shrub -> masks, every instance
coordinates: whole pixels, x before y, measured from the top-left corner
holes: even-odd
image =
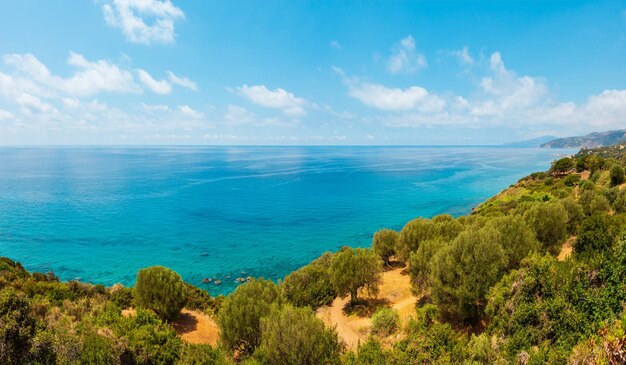
[[[227,359],[224,354],[208,345],[202,344],[184,344],[181,348],[178,364],[185,365],[203,365],[207,364],[216,365],[223,365],[232,364]]]
[[[225,346],[231,350],[236,349],[241,351],[245,355],[250,355],[260,343],[261,321],[262,317],[267,316],[273,303],[281,301],[279,288],[272,281],[261,279],[255,279],[241,285],[225,299],[218,313],[218,321],[221,331],[221,339]]]
[[[497,233],[492,229],[481,229],[479,230],[467,230],[462,233],[449,245],[438,252],[433,261],[430,278],[433,299],[444,314],[463,320],[476,320],[482,312],[485,296],[491,286],[499,280],[507,264],[506,252],[497,241]]]
[[[386,308],[379,309],[372,317],[371,322],[372,320],[371,332],[379,336],[388,336],[394,333],[398,330],[400,321],[398,312],[393,309],[385,307]]]
[[[287,305],[281,307],[274,305],[268,315],[261,319],[261,343],[257,351],[259,356],[265,364],[284,365],[298,364],[305,365],[330,364],[338,364],[340,347],[337,332],[333,329],[326,329],[322,321],[315,317],[314,312],[309,308],[298,308]]]
[[[560,251],[559,243],[565,238],[567,231],[568,216],[566,211],[561,204],[551,202],[549,203],[535,204],[524,213],[525,220],[534,231],[537,238],[550,253],[555,254]]]
[[[114,303],[121,309],[126,309],[132,306],[134,297],[132,288],[122,287],[118,287],[110,293],[110,300]]]
[[[565,186],[573,186],[579,183],[581,179],[580,175],[575,174],[571,174],[567,176],[566,176],[563,181]]]
[[[516,216],[506,216],[494,218],[487,222],[484,229],[491,229],[498,234],[494,239],[500,243],[506,254],[508,263],[508,268],[517,268],[522,260],[531,252],[539,249],[540,245],[535,236],[533,230],[529,228],[523,220]]]
[[[625,176],[624,169],[624,168],[617,164],[615,164],[610,170],[610,175],[611,183],[614,187],[615,186],[621,185],[624,181]]]
[[[373,237],[372,248],[375,253],[380,256],[383,261],[388,264],[390,259],[395,253],[396,242],[398,238],[398,234],[396,231],[389,229],[385,228],[376,232]]]
[[[134,292],[136,301],[138,305],[152,310],[163,319],[171,319],[178,315],[185,303],[185,288],[184,283],[177,273],[167,268],[160,266],[155,266],[143,269],[138,272]]]
[[[553,163],[551,171],[555,172],[559,172],[561,173],[569,171],[574,165],[574,161],[570,158],[569,157],[565,157],[558,160]]]
[[[329,303],[336,297],[337,293],[331,279],[328,267],[318,263],[312,263],[297,270],[286,276],[281,286],[286,299],[294,305],[299,307],[308,306],[315,309]]]
[[[371,294],[376,294],[378,290],[378,286],[380,281],[382,268],[382,263],[380,259],[372,250],[360,248],[353,249],[349,247],[343,249],[334,256],[330,267],[331,280],[338,294],[343,297],[350,293],[351,302],[357,301],[357,293],[360,288],[365,288]]]
[[[23,294],[16,292],[12,287],[0,290],[0,364],[23,364],[30,350],[32,341],[35,334],[35,328],[36,322],[30,313],[30,304],[27,299]]]
[[[610,216],[596,213],[590,217],[586,218],[582,223],[579,229],[577,237],[573,247],[575,252],[579,254],[599,252],[608,248],[612,245],[613,239],[610,230]]]
[[[428,278],[430,273],[431,263],[433,258],[447,243],[440,239],[435,239],[433,240],[428,240],[422,243],[416,252],[412,253],[411,254],[408,261],[408,270],[414,289],[418,290],[420,286],[428,286]]]

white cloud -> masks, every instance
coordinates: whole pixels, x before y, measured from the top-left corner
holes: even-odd
[[[193,119],[202,119],[204,116],[204,114],[198,111],[194,110],[194,109],[187,105],[183,105],[178,107],[178,111],[184,115]]]
[[[392,53],[387,62],[387,71],[392,74],[403,73],[413,73],[427,66],[426,57],[422,54],[417,52],[414,38],[410,34],[392,47]]]
[[[254,104],[269,108],[280,109],[285,116],[294,117],[304,116],[306,114],[305,107],[306,102],[303,98],[297,97],[293,94],[281,88],[270,90],[265,85],[254,85],[252,86],[244,85],[235,89],[239,94],[245,97]]]
[[[121,68],[104,60],[92,62],[86,60],[83,55],[71,52],[68,59],[68,64],[76,68],[75,73],[68,78],[53,75],[46,66],[42,63],[32,54],[8,54],[3,57],[4,63],[14,68],[15,74],[9,75],[0,73],[0,83],[10,88],[15,92],[27,92],[42,97],[50,97],[59,93],[78,96],[88,96],[100,92],[137,93],[142,91],[134,81],[132,74],[128,71]]]
[[[180,77],[176,75],[172,72],[171,71],[167,71],[168,76],[169,80],[172,84],[178,85],[189,89],[193,91],[197,91],[197,86],[196,82],[195,82],[190,79],[186,77]]]
[[[170,0],[114,0],[103,5],[103,11],[105,20],[109,25],[121,30],[129,42],[146,44],[157,43],[173,43],[175,39],[174,24],[177,20],[184,19],[185,15],[181,9],[173,5]]]
[[[341,44],[337,41],[336,40],[332,40],[330,43],[330,47],[336,50],[341,50],[342,48]]]
[[[405,89],[395,88],[391,88],[378,84],[360,82],[349,86],[348,95],[362,102],[367,105],[381,110],[396,111],[403,111],[417,109],[427,112],[440,110],[444,107],[445,102],[437,96],[431,94],[424,88],[417,86],[413,86]]]
[[[160,94],[169,94],[171,91],[171,87],[167,80],[156,80],[146,71],[142,69],[137,70],[140,81],[147,87],[154,92]]]
[[[12,113],[2,109],[0,109],[0,121],[10,120],[14,118],[14,116]]]
[[[452,51],[451,54],[456,57],[461,64],[468,65],[473,65],[475,61],[474,60],[470,54],[467,46],[466,46],[461,49],[462,50]]]
[[[228,105],[227,110],[224,116],[226,123],[230,125],[239,125],[252,124],[257,121],[255,114],[242,107],[234,105]]]

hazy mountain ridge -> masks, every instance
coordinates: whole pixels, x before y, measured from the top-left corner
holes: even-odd
[[[595,148],[608,146],[616,144],[621,141],[626,140],[626,129],[621,130],[602,132],[596,132],[583,136],[560,138],[541,144],[540,147],[549,148]]]
[[[506,143],[502,146],[513,147],[537,147],[554,140],[559,138],[554,136],[548,135],[542,136],[530,139],[512,142]]]

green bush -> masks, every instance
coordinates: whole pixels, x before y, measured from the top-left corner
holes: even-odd
[[[546,250],[553,254],[557,254],[560,250],[560,244],[567,234],[568,217],[567,212],[563,206],[557,202],[542,203],[535,204],[524,213],[524,218],[529,226],[534,230],[536,237],[543,245]]]
[[[111,301],[117,305],[121,309],[126,309],[133,306],[133,302],[134,298],[133,289],[125,287],[119,287],[111,291],[110,297]]]
[[[152,310],[162,318],[168,320],[172,319],[176,317],[185,304],[186,292],[184,283],[178,274],[172,270],[161,266],[155,266],[143,269],[138,272],[134,291],[135,299],[138,305]]]
[[[574,174],[570,174],[563,179],[563,182],[565,186],[573,186],[577,185],[580,181],[581,179],[580,175]]]
[[[281,302],[280,291],[276,284],[268,280],[260,279],[254,279],[241,285],[225,299],[218,313],[218,322],[221,330],[220,337],[225,346],[230,350],[237,350],[241,351],[243,355],[250,355],[260,343],[261,325],[261,318],[269,314],[272,304]]]
[[[330,269],[331,280],[339,296],[344,297],[350,293],[351,302],[357,301],[357,293],[360,288],[365,288],[371,294],[376,294],[381,277],[382,267],[382,260],[372,250],[360,248],[353,249],[348,246],[336,254],[333,258]]]
[[[274,305],[268,315],[261,319],[261,342],[256,355],[263,360],[263,363],[277,365],[286,365],[297,364],[306,365],[329,364],[338,364],[340,347],[337,332],[333,329],[326,329],[322,321],[318,319],[310,308],[299,308],[286,305],[281,307]]]
[[[396,310],[389,308],[385,307],[378,310],[372,317],[371,322],[372,320],[371,332],[376,335],[381,336],[388,336],[394,333],[398,330],[400,322],[399,314]]]
[[[336,297],[337,293],[333,285],[328,267],[319,263],[312,263],[297,270],[286,276],[281,286],[286,299],[294,305],[299,307],[308,306],[315,309],[329,303]]]
[[[375,233],[373,237],[372,248],[375,253],[380,256],[383,261],[388,264],[390,259],[395,253],[396,243],[398,239],[398,232],[387,228],[383,228]]]
[[[481,315],[485,302],[485,296],[491,286],[499,280],[507,265],[506,253],[502,247],[497,241],[498,233],[489,228],[477,230],[467,230],[460,234],[451,244],[440,250],[434,258],[429,279],[431,286],[433,299],[441,311],[448,316],[462,320],[476,320]]]
[[[184,365],[226,365],[233,363],[227,359],[225,355],[218,350],[214,349],[209,345],[201,344],[185,344],[181,346],[179,359],[177,364]]]
[[[428,287],[428,278],[430,274],[430,270],[433,257],[444,247],[449,243],[440,239],[435,239],[431,240],[428,240],[422,243],[416,252],[411,253],[408,262],[408,271],[411,278],[412,285],[416,291]]]
[[[611,167],[610,172],[610,177],[612,186],[616,186],[621,185],[624,181],[625,176],[624,169],[623,167],[617,164],[616,164]]]
[[[33,338],[35,334],[35,329],[36,322],[30,312],[31,308],[28,299],[22,294],[10,287],[0,290],[0,364],[20,364],[25,363],[31,347]]]

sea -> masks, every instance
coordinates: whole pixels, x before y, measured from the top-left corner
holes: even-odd
[[[209,291],[212,295],[227,294],[238,286],[237,278],[262,277],[277,280],[327,251],[334,251],[345,245],[363,247],[369,246],[374,232],[384,227],[399,229],[410,219],[447,213],[456,216],[470,213],[473,207],[532,172],[548,170],[550,162],[573,150],[531,148],[458,146],[448,147],[266,147],[146,146],[0,147],[0,255],[19,261],[30,271],[53,272],[63,280],[74,280],[107,285],[118,283],[133,285],[138,269],[154,265],[162,265],[177,271],[186,281]]]

